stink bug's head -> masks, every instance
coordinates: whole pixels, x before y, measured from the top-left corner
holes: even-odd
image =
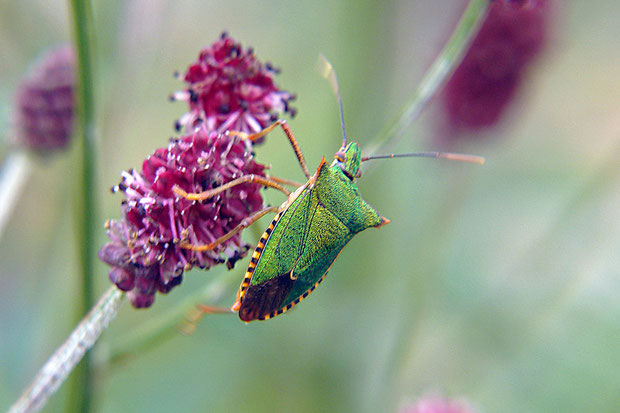
[[[334,156],[335,159],[332,165],[338,165],[347,177],[352,180],[361,176],[360,164],[362,160],[361,150],[357,142],[351,142],[339,149]]]

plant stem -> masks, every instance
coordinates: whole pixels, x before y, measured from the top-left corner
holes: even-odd
[[[185,316],[199,303],[208,303],[216,306],[222,298],[226,296],[232,286],[237,282],[238,278],[229,276],[228,272],[223,272],[199,292],[185,299],[175,307],[157,318],[151,320],[140,329],[119,340],[117,345],[112,345],[105,361],[113,367],[164,342],[179,332],[179,328]]]
[[[96,218],[94,192],[95,164],[96,156],[95,145],[93,82],[91,49],[93,42],[92,14],[89,0],[71,0],[71,7],[76,48],[78,59],[78,102],[77,109],[79,116],[78,127],[83,139],[76,139],[78,157],[75,170],[77,180],[75,184],[74,209],[79,265],[81,274],[81,295],[75,320],[80,320],[90,309],[94,301],[93,282],[92,283],[95,252],[95,223],[100,222]],[[78,366],[71,378],[70,385],[69,410],[87,412],[91,411],[92,385],[92,374],[89,354],[86,354],[83,360]]]
[[[399,114],[372,142],[367,149],[362,152],[366,154],[375,154],[380,150],[384,150],[389,143],[394,144],[398,142],[407,128],[415,121],[431,99],[456,68],[465,54],[471,41],[477,32],[485,16],[490,0],[471,0],[452,35],[425,75],[415,92],[402,108]]]
[[[0,192],[0,238],[2,237],[6,225],[17,200],[19,199],[19,193],[27,179],[30,172],[30,163],[28,156],[25,152],[15,150],[9,153],[4,161],[0,175],[0,188],[3,188]]]
[[[117,313],[123,301],[124,294],[113,285],[106,292],[88,314],[73,331],[65,342],[49,359],[39,372],[31,384],[9,411],[9,413],[30,412],[41,409],[47,400],[60,386],[84,355],[94,344],[100,335]]]

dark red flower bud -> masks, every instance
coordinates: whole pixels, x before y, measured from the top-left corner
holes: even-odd
[[[35,63],[19,85],[15,99],[15,107],[14,120],[16,129],[14,139],[16,144],[37,152],[44,154],[67,147],[73,128],[75,76],[75,54],[72,47],[68,45],[50,50]]]
[[[441,100],[448,128],[447,135],[454,137],[458,132],[492,126],[499,120],[514,97],[523,79],[527,67],[540,51],[547,37],[551,1],[547,0],[498,0],[493,2],[486,19],[463,60],[447,83],[441,96]]]

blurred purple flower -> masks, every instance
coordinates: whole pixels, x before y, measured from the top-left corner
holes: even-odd
[[[415,404],[409,405],[401,409],[400,408],[400,413],[474,413],[474,411],[467,403],[454,400],[443,399],[434,395],[433,397],[428,397],[418,400]]]
[[[200,53],[198,61],[189,66],[183,78],[188,85],[187,89],[171,94],[171,100],[180,100],[188,103],[189,111],[176,122],[176,129],[190,131],[199,124],[204,124],[209,131],[223,132],[227,130],[232,130],[253,133],[261,130],[286,113],[294,116],[297,111],[289,106],[289,102],[295,99],[295,95],[285,91],[280,91],[274,83],[274,75],[280,71],[268,63],[262,64],[255,56],[252,48],[244,49],[224,32],[220,39]]]
[[[230,231],[245,218],[264,207],[259,185],[253,184],[238,185],[206,201],[196,202],[175,195],[172,190],[175,184],[187,192],[200,192],[220,186],[241,176],[251,174],[264,176],[265,166],[255,162],[247,142],[210,131],[203,126],[190,135],[171,140],[167,148],[159,148],[143,162],[141,172],[133,169],[122,173],[122,181],[114,190],[123,192],[126,198],[121,207],[122,217],[120,221],[111,220],[105,225],[110,241],[99,250],[99,258],[112,267],[108,277],[120,289],[127,292],[133,306],[137,308],[148,307],[154,302],[155,292],[166,293],[181,282],[183,272],[195,266],[206,269],[227,261],[230,267],[247,252],[248,247],[237,234],[211,251],[198,252],[180,247],[182,241],[195,245],[208,244]]]
[[[449,136],[453,137],[461,131],[478,129],[494,125],[498,121],[513,98],[524,77],[526,68],[541,50],[547,37],[551,0],[495,0],[490,7],[488,15],[465,57],[447,83],[441,95],[441,99]]]
[[[16,144],[36,152],[42,155],[58,150],[66,148],[69,142],[73,129],[75,75],[76,66],[74,49],[69,45],[63,45],[52,49],[47,52],[36,61],[18,87],[15,99],[15,108],[14,119],[16,130],[13,138]]]

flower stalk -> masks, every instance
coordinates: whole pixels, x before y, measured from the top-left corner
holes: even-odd
[[[195,303],[209,303],[216,306],[238,286],[238,279],[230,276],[228,272],[220,272],[220,274],[200,291],[190,296],[170,310],[150,320],[138,329],[118,339],[115,343],[111,343],[106,359],[100,362],[106,367],[114,368],[155,347],[176,335],[181,331],[185,334],[191,334],[198,319],[188,319],[188,315],[192,315],[192,310],[197,311]],[[197,314],[198,318],[202,314]]]
[[[123,301],[124,294],[115,287],[110,287],[88,314],[73,331],[63,345],[51,356],[30,385],[9,411],[11,413],[30,412],[38,410],[43,407],[48,398],[56,391],[83,357],[86,352],[93,346],[103,331],[115,317]]]
[[[489,0],[471,0],[452,35],[437,58],[426,73],[418,87],[409,100],[405,103],[397,117],[374,139],[372,144],[363,152],[367,154],[374,154],[386,150],[387,145],[395,145],[409,126],[418,118],[422,111],[459,64],[482,23],[485,17],[490,3]]]
[[[78,82],[77,95],[77,110],[78,116],[76,140],[77,158],[75,169],[76,177],[73,214],[75,223],[79,265],[81,277],[80,298],[75,319],[80,320],[90,309],[94,303],[93,280],[94,259],[96,259],[95,226],[100,221],[96,218],[95,183],[96,157],[96,145],[94,119],[93,75],[92,70],[92,48],[94,37],[91,7],[89,0],[71,0],[71,10],[77,57],[77,74]],[[91,406],[93,380],[89,354],[87,353],[73,375],[70,387],[69,406],[75,411],[90,412]]]

